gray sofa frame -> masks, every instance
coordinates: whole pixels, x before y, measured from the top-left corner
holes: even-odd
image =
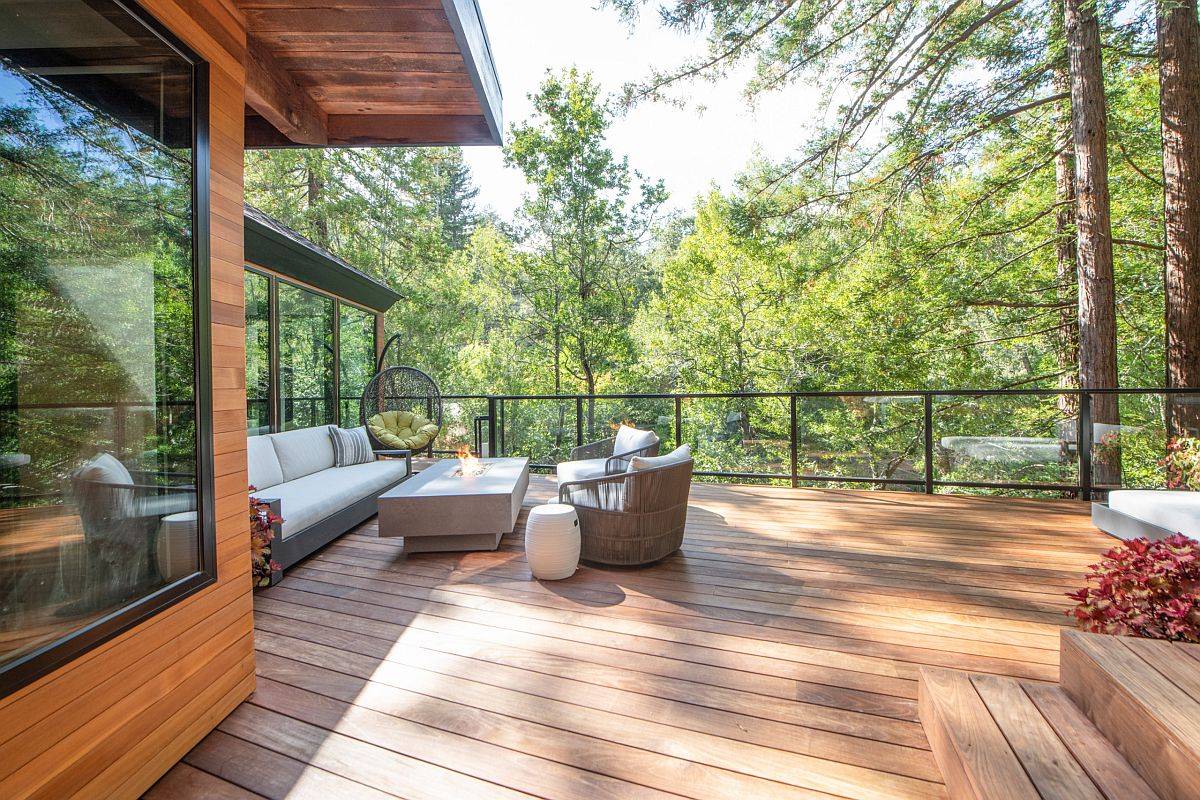
[[[1093,525],[1104,533],[1126,541],[1144,537],[1154,541],[1171,537],[1175,532],[1109,507],[1108,502],[1093,502],[1091,516]]]
[[[282,578],[283,571],[299,562],[378,513],[378,497],[414,476],[410,450],[375,450],[375,456],[404,458],[406,462],[406,473],[404,477],[387,485],[374,494],[365,497],[304,529],[284,538],[279,523],[274,524],[274,535],[271,542],[271,558],[281,567],[272,573],[270,585],[276,585]],[[268,505],[275,516],[282,517],[282,506],[280,498],[270,498],[269,489],[255,497]]]

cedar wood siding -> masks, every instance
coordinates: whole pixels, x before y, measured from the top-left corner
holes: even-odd
[[[209,88],[212,382],[218,581],[0,701],[0,798],[131,798],[139,796],[254,689],[252,611],[247,508],[243,268],[243,152],[245,29],[242,16],[230,0],[141,0],[141,6],[210,64]]]

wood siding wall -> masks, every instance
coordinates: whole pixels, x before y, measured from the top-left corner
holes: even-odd
[[[95,649],[57,671],[0,700],[0,798],[78,798],[137,797],[253,691],[252,594],[249,572],[246,462],[243,264],[243,140],[245,35],[243,19],[230,0],[141,0],[142,6],[210,63],[212,361],[218,582]]]

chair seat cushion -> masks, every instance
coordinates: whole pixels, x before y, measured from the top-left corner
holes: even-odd
[[[1124,514],[1174,532],[1179,532],[1193,538],[1200,536],[1200,492],[1153,490],[1118,490],[1109,492],[1108,501],[1109,507]]]
[[[560,462],[556,467],[556,472],[559,484],[603,476],[605,472],[606,459],[602,458]]]
[[[283,519],[281,527],[284,538],[301,531],[357,501],[380,492],[407,474],[406,461],[398,459],[386,459],[344,467],[334,467],[275,486],[259,495],[263,499],[276,498],[280,500],[280,514]]]
[[[426,446],[436,438],[440,430],[438,425],[422,415],[407,411],[384,411],[371,417],[367,422],[367,426],[373,436],[388,448],[418,450]]]

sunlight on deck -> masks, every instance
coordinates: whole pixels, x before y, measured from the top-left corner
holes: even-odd
[[[533,582],[523,556],[521,521],[496,552],[402,556],[397,540],[378,538],[372,520],[290,571],[280,585],[256,595],[257,692],[175,768],[200,771],[226,788],[279,796],[451,797],[770,797],[941,798],[946,793],[915,711],[918,667],[934,665],[1054,681],[1065,596],[1109,540],[1090,527],[1085,503],[695,484],[683,551],[645,570],[584,568],[565,582]],[[553,480],[535,476],[526,507],[552,496]]]

